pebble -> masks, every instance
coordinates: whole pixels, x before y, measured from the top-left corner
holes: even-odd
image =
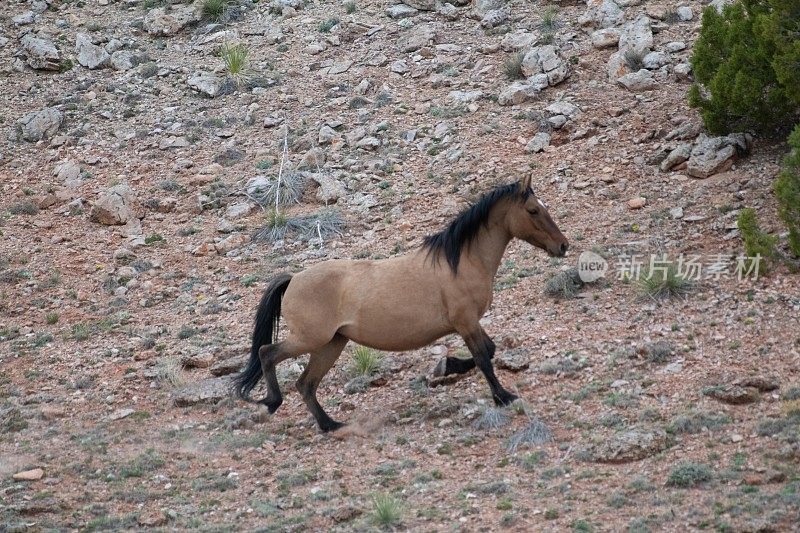
[[[14,480],[19,481],[33,481],[41,479],[44,475],[44,471],[40,468],[38,468],[29,470],[16,473],[12,476]]]

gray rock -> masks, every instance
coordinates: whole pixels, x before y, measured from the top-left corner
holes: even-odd
[[[525,151],[528,153],[537,153],[542,151],[549,146],[550,142],[550,135],[543,132],[539,132],[526,144]]]
[[[683,62],[675,66],[673,70],[678,80],[686,80],[690,79],[692,70],[691,64],[687,62]]]
[[[39,111],[31,112],[27,114],[17,121],[17,125],[20,130],[23,139],[30,142],[36,142],[53,136],[59,129],[63,121],[63,114],[58,110],[54,108],[46,108]]]
[[[436,33],[432,25],[426,24],[421,24],[414,27],[405,34],[400,37],[397,41],[398,48],[403,52],[409,53],[416,51],[425,46],[435,39]]]
[[[36,19],[36,14],[32,11],[26,11],[17,15],[12,18],[12,22],[16,25],[26,25],[33,24]]]
[[[327,125],[323,125],[320,129],[318,133],[318,143],[322,145],[331,143],[335,139],[340,137],[336,130]]]
[[[712,175],[729,170],[732,165],[737,153],[746,154],[750,149],[749,143],[745,136],[736,134],[723,137],[710,137],[700,133],[693,147],[688,161],[686,171],[689,176],[700,178],[706,178]]]
[[[319,186],[316,195],[317,199],[327,205],[327,204],[334,203],[340,199],[345,197],[347,191],[343,183],[340,181],[330,176],[318,173],[312,174],[312,178]]]
[[[682,21],[689,21],[693,19],[693,11],[691,7],[687,6],[681,6],[677,8],[677,12],[678,18]]]
[[[671,218],[677,220],[683,218],[684,214],[684,210],[682,207],[678,206],[670,209],[669,212]]]
[[[143,214],[132,189],[126,184],[122,184],[112,187],[101,195],[91,208],[90,219],[104,225],[125,225],[131,220],[140,218]]]
[[[144,16],[144,29],[150,34],[154,36],[172,36],[188,25],[201,20],[201,14],[198,8],[191,6],[178,7],[172,6],[168,13],[164,7],[153,8]]]
[[[509,52],[523,50],[535,45],[539,37],[534,33],[526,31],[508,33],[501,42],[501,47],[504,51]]]
[[[239,203],[233,204],[227,207],[225,214],[225,218],[229,220],[236,220],[244,217],[248,215],[252,212],[255,207],[252,203],[248,202],[241,202]]]
[[[662,171],[667,171],[675,167],[688,160],[691,154],[692,147],[689,143],[684,143],[672,150],[662,162],[660,166]]]
[[[559,55],[554,45],[544,45],[532,49],[525,54],[522,64],[522,70],[525,75],[530,77],[537,74],[546,74],[549,85],[553,86],[561,82],[569,76],[569,69],[567,64]]]
[[[676,53],[685,50],[687,46],[685,42],[681,41],[673,41],[666,44],[665,47],[666,51],[670,53]]]
[[[213,98],[219,95],[223,92],[224,83],[224,79],[221,78],[210,72],[197,72],[189,77],[187,81],[189,87],[209,97]]]
[[[579,24],[584,27],[591,27],[610,28],[620,23],[624,20],[625,16],[623,11],[617,3],[612,0],[588,0],[587,3],[588,10],[578,18]]]
[[[80,166],[77,162],[70,160],[66,160],[55,166],[54,173],[58,181],[62,183],[77,180],[80,175]]]
[[[557,101],[549,105],[545,110],[552,115],[564,115],[570,118],[573,118],[579,114],[580,114],[580,109],[576,106],[569,102],[561,100],[562,101]]]
[[[653,78],[652,72],[646,69],[642,69],[637,72],[627,74],[619,78],[617,81],[620,85],[633,92],[642,92],[655,89],[658,85],[657,81]]]
[[[630,51],[643,55],[649,53],[653,45],[653,35],[651,25],[651,19],[645,15],[641,15],[635,20],[625,25],[620,34],[619,47],[619,51],[623,53]]]
[[[112,53],[110,59],[110,64],[115,70],[126,71],[134,68],[137,64],[137,58],[132,52],[124,50],[119,50]]]
[[[482,27],[487,29],[494,28],[503,24],[509,19],[511,11],[509,5],[507,5],[498,9],[492,10],[486,13],[481,20],[480,24]]]
[[[250,243],[250,239],[248,236],[241,234],[233,234],[214,244],[214,247],[218,255],[225,255],[232,251],[245,246]]]
[[[450,21],[454,21],[459,18],[460,12],[453,4],[445,2],[446,3],[436,3],[436,12],[440,15],[446,19]]]
[[[26,34],[21,40],[23,50],[27,56],[27,63],[31,68],[39,70],[48,70],[55,71],[59,70],[61,60],[60,55],[54,44],[49,40],[33,36],[32,34]]]
[[[534,99],[539,93],[541,89],[538,85],[527,82],[519,81],[515,81],[508,87],[500,92],[498,98],[498,104],[502,106],[517,105],[529,100]]]
[[[187,386],[174,393],[173,400],[176,407],[186,407],[202,403],[216,402],[230,396],[232,392],[233,382],[230,376],[223,376],[206,379],[196,383]]]
[[[491,11],[502,8],[505,3],[503,0],[473,0],[473,11],[478,17],[482,18]]]
[[[760,398],[759,389],[755,387],[748,386],[744,386],[737,384],[721,385],[708,388],[704,390],[704,394],[724,403],[735,405],[739,405],[757,402]]]
[[[93,44],[89,35],[84,33],[78,33],[76,36],[76,53],[79,64],[92,70],[108,66],[110,62],[110,56],[104,48]]]
[[[405,4],[398,4],[390,7],[385,10],[386,15],[391,18],[396,20],[403,19],[410,17],[416,16],[419,12],[418,10],[412,7]]]
[[[655,51],[647,54],[643,59],[643,63],[645,68],[649,70],[656,70],[670,63],[670,57],[667,53],[660,51]]]
[[[433,0],[403,0],[403,3],[414,8],[418,10],[425,11],[434,11],[436,2]]]
[[[448,93],[448,99],[453,102],[459,104],[467,104],[481,99],[484,95],[481,90],[465,91],[455,90]]]
[[[610,48],[618,45],[620,37],[620,31],[615,28],[605,28],[594,31],[591,36],[592,45],[598,49]]]
[[[604,463],[622,463],[640,460],[659,453],[667,448],[670,443],[666,432],[659,428],[650,429],[631,429],[612,436],[603,442],[589,448],[586,453],[593,461]]]
[[[530,363],[530,355],[528,350],[524,348],[514,348],[516,349],[501,350],[496,353],[495,362],[498,368],[505,369],[514,372],[518,372],[529,367]]]
[[[395,60],[390,66],[390,71],[397,74],[403,74],[408,73],[410,69],[407,64],[405,60]]]

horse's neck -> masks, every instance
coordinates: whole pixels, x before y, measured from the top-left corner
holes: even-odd
[[[512,237],[505,227],[502,223],[502,217],[492,217],[489,222],[488,226],[480,231],[478,235],[466,252],[467,262],[480,270],[491,279],[493,279],[500,265],[506,249]]]

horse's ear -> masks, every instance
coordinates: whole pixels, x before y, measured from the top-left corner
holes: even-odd
[[[530,173],[525,176],[519,181],[519,190],[520,194],[524,195],[528,191],[531,186],[532,175]]]

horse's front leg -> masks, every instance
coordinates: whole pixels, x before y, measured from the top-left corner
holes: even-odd
[[[497,405],[507,406],[517,399],[518,397],[504,389],[495,375],[491,360],[493,358],[496,348],[495,344],[478,323],[475,325],[464,330],[459,331],[473,357],[474,363],[481,371],[484,375],[491,389],[493,399]]]

